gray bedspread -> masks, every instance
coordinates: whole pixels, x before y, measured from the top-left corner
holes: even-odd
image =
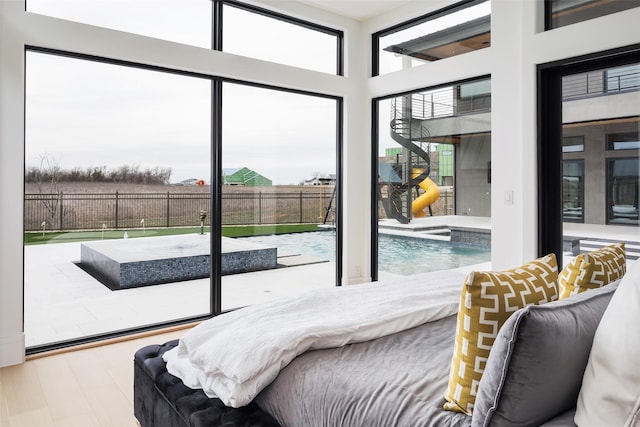
[[[447,384],[456,326],[456,316],[454,315],[409,330],[373,340],[337,348],[310,351],[299,356],[280,372],[276,380],[257,396],[256,403],[275,418],[284,427],[338,427],[445,426],[450,427],[467,426],[471,425],[471,416],[442,410],[443,397]]]

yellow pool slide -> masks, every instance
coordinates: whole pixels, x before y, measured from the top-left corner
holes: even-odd
[[[428,177],[421,181],[419,185],[424,191],[424,192],[412,202],[412,211],[413,217],[425,217],[426,215],[424,209],[431,205],[439,198],[440,194],[438,186]],[[422,172],[417,170],[413,171],[414,176],[418,176]]]

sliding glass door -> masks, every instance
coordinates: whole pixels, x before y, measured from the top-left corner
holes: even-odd
[[[625,52],[605,53],[587,58],[567,60],[565,65],[540,66],[541,88],[539,101],[541,107],[540,140],[539,187],[545,189],[545,194],[540,194],[540,253],[551,251],[569,257],[611,242],[627,241],[627,258],[637,259],[636,243],[640,241],[639,205],[640,105],[640,52],[631,48]],[[561,164],[562,172],[556,167]]]
[[[32,50],[26,53],[24,244],[25,335],[27,347],[34,348],[182,320],[207,316],[212,312],[209,264],[210,240],[200,235],[200,211],[210,211],[210,196],[212,115],[211,78]],[[202,225],[210,225],[207,217]]]
[[[269,87],[227,82],[210,77],[36,49],[26,53],[26,94],[24,206],[24,248],[25,334],[29,351],[45,350],[66,343],[75,343],[209,317],[224,311],[276,297],[339,284],[339,160],[341,99]]]

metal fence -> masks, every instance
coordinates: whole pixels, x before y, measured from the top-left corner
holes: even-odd
[[[24,205],[24,231],[46,230],[125,229],[144,227],[167,227],[200,226],[199,210],[210,211],[210,197],[209,193],[68,193],[61,192],[53,194],[25,194]],[[222,225],[302,223],[322,223],[329,208],[328,222],[334,221],[335,202],[332,198],[332,191],[324,191],[272,192],[256,192],[222,193]],[[210,225],[210,215],[208,215],[204,225]]]

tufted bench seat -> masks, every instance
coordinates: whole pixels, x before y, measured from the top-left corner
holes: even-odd
[[[161,345],[150,345],[142,348],[135,353],[134,362],[134,414],[142,427],[258,427],[279,427],[278,423],[268,414],[264,412],[253,403],[241,408],[231,408],[226,406],[218,399],[207,397],[202,390],[196,390],[188,388],[176,377],[167,372],[165,363],[162,357],[164,353],[177,345],[178,340],[173,340]]]

